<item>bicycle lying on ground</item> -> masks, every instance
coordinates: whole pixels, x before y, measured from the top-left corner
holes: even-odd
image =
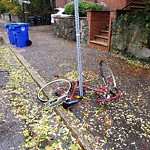
[[[57,79],[59,80],[55,80],[48,83],[43,87],[39,90],[38,95],[38,99],[42,102],[49,102],[51,107],[53,107],[59,103],[66,109],[72,105],[73,105],[79,102],[79,100],[84,98],[85,97],[75,96],[79,91],[79,81],[71,81],[64,79]],[[94,91],[97,97],[97,102],[103,102],[108,101],[115,100],[119,99],[121,94],[119,90],[117,88],[114,76],[111,69],[108,64],[107,64],[103,61],[102,60],[99,64],[100,71],[100,75],[102,79],[103,83],[102,85],[92,85],[89,83],[85,82],[81,83],[83,84],[83,88],[84,90],[87,89]],[[45,93],[46,97],[44,95]]]

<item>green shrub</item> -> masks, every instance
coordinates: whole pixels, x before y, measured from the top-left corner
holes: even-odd
[[[79,0],[79,16],[86,16],[87,11],[92,11],[90,10],[96,11],[94,10],[99,11],[103,9],[103,5],[100,5],[102,4],[87,1],[83,1]],[[74,2],[71,2],[65,5],[65,11],[67,14],[74,15]]]
[[[2,2],[0,2],[0,14],[2,14],[6,12],[7,10],[7,9],[6,5]]]
[[[23,8],[21,4],[16,0],[13,0],[10,4],[10,9],[9,13],[12,14],[17,15],[17,16],[23,13]]]
[[[71,3],[66,4],[64,10],[65,8],[65,13],[67,14],[74,15],[74,2],[69,2]]]
[[[98,11],[102,10],[103,7],[104,6],[98,3],[90,2],[86,1],[84,2],[83,3],[83,8],[82,13],[85,14],[86,14],[87,11]]]
[[[19,0],[14,0],[10,1],[6,0],[2,0],[4,1],[0,2],[0,12],[1,14],[6,13],[12,14],[15,15],[21,14],[23,11],[22,12],[22,7],[18,1]]]
[[[23,8],[21,4],[20,4],[18,0],[10,0],[12,1],[8,0],[4,0],[0,2],[0,14],[8,13],[9,14],[18,16],[19,20],[20,19],[23,17]]]

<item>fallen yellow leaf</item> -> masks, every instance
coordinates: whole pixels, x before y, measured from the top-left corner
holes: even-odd
[[[53,147],[54,146],[50,146],[48,144],[45,148],[45,150],[54,150]]]

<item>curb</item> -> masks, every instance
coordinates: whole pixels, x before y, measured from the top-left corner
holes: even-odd
[[[76,119],[71,117],[71,115],[66,113],[63,108],[58,108],[60,107],[56,108],[55,107],[55,112],[60,116],[66,125],[71,131],[73,136],[76,138],[80,145],[83,149],[84,150],[98,150],[102,149],[98,142],[95,139],[88,131],[84,130],[83,129],[82,125],[79,120]],[[11,50],[15,55],[17,58],[26,69],[29,73],[33,79],[37,84],[39,87],[43,87],[46,83],[46,82],[38,73],[31,65],[30,63],[26,61],[24,57],[15,49],[17,48],[12,47],[10,44],[5,41],[6,44]]]

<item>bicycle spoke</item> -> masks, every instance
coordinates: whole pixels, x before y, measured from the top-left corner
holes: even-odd
[[[47,101],[51,102],[55,101],[61,97],[66,96],[66,95],[69,91],[71,87],[71,85],[70,81],[63,79],[58,79],[60,80],[55,80],[51,82],[50,82],[40,89],[39,93],[38,94],[38,99],[43,102],[47,102]]]

